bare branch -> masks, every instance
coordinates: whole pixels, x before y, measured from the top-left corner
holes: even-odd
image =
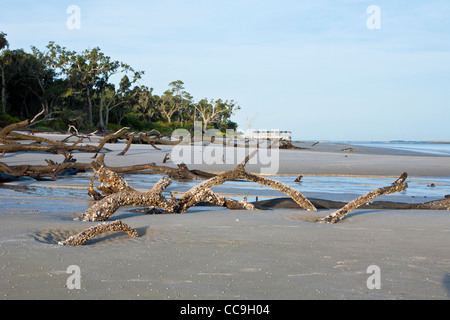
[[[323,223],[334,223],[340,220],[345,216],[355,209],[364,204],[379,196],[386,194],[390,194],[398,192],[405,190],[409,186],[404,182],[407,177],[407,173],[403,173],[391,186],[385,187],[380,188],[372,191],[350,202],[340,209],[334,212],[328,216],[324,218],[317,219],[316,222]]]
[[[63,241],[58,242],[58,244],[63,245],[78,246],[83,244],[97,235],[104,233],[113,231],[116,232],[125,232],[132,237],[138,237],[137,231],[133,229],[126,224],[121,221],[122,220],[118,220],[113,222],[99,224],[95,226],[89,228],[83,231],[76,235],[72,236],[67,239]]]

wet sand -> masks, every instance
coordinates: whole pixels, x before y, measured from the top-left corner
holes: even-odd
[[[122,207],[110,220],[120,219],[138,231],[140,237],[132,238],[119,232],[101,235],[78,247],[60,246],[58,242],[95,224],[72,220],[92,204],[88,197],[73,198],[38,196],[3,190],[0,229],[0,298],[5,299],[267,299],[450,299],[450,216],[447,211],[389,210],[356,210],[339,223],[331,225],[313,223],[316,218],[328,215],[332,210],[313,212],[291,209],[278,209],[259,211],[238,211],[209,207],[194,207],[181,215],[143,215]],[[406,170],[410,176],[450,176],[450,157],[396,151],[384,149],[354,148],[355,152],[342,152],[342,145],[319,144],[320,149],[296,150],[280,150],[280,175],[377,175],[397,177]],[[106,155],[105,163],[118,166],[154,162],[159,165],[171,147],[164,146],[157,150],[145,145],[133,145],[124,157],[114,156],[123,149],[124,144],[109,144],[114,151]],[[2,161],[8,164],[45,164],[44,159],[62,160],[62,156],[32,153],[4,155]],[[71,275],[66,271],[71,264],[80,267],[81,289],[68,289],[66,281]],[[380,289],[369,289],[366,282],[372,274],[366,271],[371,264],[380,268]],[[221,171],[233,168],[233,164],[192,165],[188,167],[211,171]],[[74,157],[80,162],[92,161],[92,154],[75,153]],[[258,165],[249,165],[246,170],[258,172]]]

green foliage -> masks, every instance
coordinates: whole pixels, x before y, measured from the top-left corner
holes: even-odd
[[[122,122],[124,126],[129,127],[135,130],[143,131],[144,130],[148,127],[148,123],[144,121],[139,118],[141,116],[137,113],[133,112],[128,112],[125,116],[123,121]]]
[[[90,129],[87,124],[87,114],[80,110],[74,110],[67,108],[63,108],[55,107],[56,120],[45,122],[50,126],[56,130],[63,131],[68,129],[69,125],[73,125],[79,130],[83,130]]]
[[[117,124],[113,123],[109,123],[107,126],[107,130],[115,132],[121,129],[124,126]]]
[[[0,32],[0,50],[4,50],[2,49],[7,48],[9,47],[9,44],[6,38],[7,33],[6,35],[4,32]]]
[[[179,129],[184,129],[189,130],[193,125],[193,123],[184,123],[182,126],[181,124],[172,122],[173,123],[169,123],[162,121],[158,121],[151,124],[149,128],[154,129],[164,134],[171,134],[174,130]]]
[[[43,109],[46,115],[51,121],[41,123],[40,126],[60,130],[67,130],[69,125],[73,125],[79,130],[93,130],[96,126],[115,131],[125,125],[136,131],[148,131],[155,129],[162,133],[168,134],[179,128],[190,129],[195,121],[203,121],[204,128],[216,128],[223,131],[227,129],[236,129],[237,125],[229,119],[239,107],[233,100],[211,99],[204,99],[197,101],[186,91],[184,82],[180,80],[170,82],[166,91],[159,95],[153,94],[153,88],[137,84],[144,72],[135,70],[124,62],[114,60],[101,51],[98,47],[80,52],[72,51],[50,41],[44,52],[32,46],[32,53],[27,53],[23,49],[9,50],[5,34],[0,32],[0,63],[6,84],[3,89],[7,89],[2,99],[12,118],[0,120],[6,122],[13,119],[30,118]],[[118,78],[118,83],[112,82]]]
[[[230,120],[227,120],[224,125],[221,129],[230,129],[237,130],[238,125],[237,123]]]
[[[4,114],[6,115],[0,115],[0,127],[4,127],[10,124],[19,122],[22,120],[17,117],[14,117],[8,114]],[[1,101],[0,103],[1,105]]]

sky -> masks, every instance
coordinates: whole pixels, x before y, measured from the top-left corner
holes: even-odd
[[[294,140],[339,141],[450,140],[450,1],[446,0],[278,0],[158,0],[134,1],[96,0],[12,1],[0,0],[0,30],[6,33],[11,49],[23,49],[30,52],[33,45],[43,51],[50,40],[71,50],[81,51],[88,48],[100,47],[105,54],[146,73],[139,83],[153,88],[155,94],[162,94],[173,80],[183,80],[186,89],[197,101],[204,98],[236,101],[240,108],[231,119],[239,124],[238,130],[246,131],[251,121],[254,129],[290,130]],[[67,9],[73,5],[80,9],[79,19],[73,20],[73,12]],[[374,4],[378,11],[367,10]]]

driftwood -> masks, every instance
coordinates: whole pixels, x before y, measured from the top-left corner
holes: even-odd
[[[371,201],[364,204],[362,208],[367,209],[396,210],[450,210],[450,199],[444,198],[445,199],[435,200],[423,203],[412,203],[389,201]],[[284,197],[280,198],[275,198],[266,200],[251,202],[259,209],[302,209],[297,203],[290,198]],[[343,208],[348,203],[341,201],[313,198],[308,198],[311,203],[319,210],[323,209],[330,210],[334,209],[334,210]]]
[[[4,163],[0,162],[0,172],[17,178],[22,177],[30,177],[39,180],[45,178],[56,179],[57,176],[72,174],[89,170],[93,170],[93,162],[89,163],[80,163],[73,159],[71,152],[64,152],[65,159],[62,163],[58,163],[48,160],[47,160],[47,165],[29,165],[9,166]],[[199,170],[189,170],[185,164],[178,165],[178,168],[174,168],[166,166],[160,166],[153,163],[145,164],[127,166],[113,167],[107,167],[110,170],[117,173],[136,172],[146,170],[150,170],[164,173],[173,179],[178,180],[186,179],[197,180],[201,180],[210,178],[216,175]],[[104,163],[105,154],[100,154],[97,159],[96,163],[102,164],[106,167]]]
[[[128,139],[126,146],[123,151],[118,154],[120,156],[122,156],[126,154],[126,153],[129,149],[134,139],[134,133],[135,132],[131,133]]]
[[[32,120],[27,120],[9,125],[0,130],[0,152],[6,153],[17,152],[44,152],[64,155],[65,159],[63,163],[48,162],[48,166],[35,165],[8,166],[0,162],[0,172],[17,178],[24,176],[31,177],[37,180],[54,179],[58,176],[76,173],[92,169],[91,164],[79,163],[75,159],[67,160],[71,155],[73,151],[94,153],[93,159],[101,156],[100,151],[111,151],[105,147],[106,143],[120,139],[127,139],[127,143],[123,151],[118,154],[118,156],[124,156],[129,149],[132,143],[144,143],[149,144],[154,148],[160,150],[155,144],[175,145],[181,143],[186,143],[182,140],[176,141],[163,139],[159,133],[140,133],[136,136],[134,132],[127,134],[128,127],[125,127],[113,133],[104,135],[98,145],[79,145],[85,139],[91,139],[89,138],[98,132],[94,132],[86,136],[82,136],[75,127],[69,126],[68,134],[71,134],[61,141],[55,141],[44,137],[40,137],[33,134],[25,134],[14,131],[22,129],[40,121],[36,121],[43,112],[35,116]],[[214,177],[214,174],[198,170],[189,170],[185,164],[179,164],[178,168],[174,168],[163,166],[158,166],[154,163],[112,168],[108,168],[115,172],[128,172],[146,170],[151,170],[163,172],[173,179],[179,180],[184,179],[191,179],[202,180]],[[290,141],[280,140],[280,148],[293,148]],[[72,137],[76,137],[79,139],[70,145],[67,141]],[[34,143],[18,143],[16,139],[30,141]],[[268,148],[274,147],[278,140],[275,140]],[[167,153],[163,160],[164,164],[168,159]],[[6,181],[11,178],[4,177],[2,180]],[[227,144],[226,140],[221,142]]]
[[[20,122],[9,125],[0,130],[0,138],[6,138],[12,131],[17,130],[24,127],[28,126],[33,123],[37,121],[35,120],[44,113],[44,110],[43,110],[39,113],[31,120],[28,119]]]
[[[147,206],[146,214],[165,213],[182,213],[192,206],[202,203],[208,203],[232,209],[243,209],[248,210],[263,209],[267,207],[276,207],[277,199],[259,202],[258,199],[255,204],[229,199],[214,193],[210,188],[235,178],[245,178],[284,192],[291,195],[296,195],[290,188],[270,179],[264,178],[245,172],[244,167],[250,156],[248,156],[244,163],[232,170],[223,173],[205,181],[192,188],[177,199],[171,194],[171,198],[167,199],[163,194],[164,190],[170,185],[171,181],[169,177],[164,177],[154,185],[150,191],[145,193],[139,192],[129,185],[118,175],[97,162],[93,163],[94,170],[101,184],[98,188],[103,195],[99,198],[100,200],[93,205],[75,220],[90,221],[105,221],[120,207],[130,205]],[[384,208],[390,208],[389,205],[396,209],[442,209],[450,210],[450,195],[443,199],[422,204],[402,204],[383,201],[369,204],[369,201],[380,195],[398,192],[407,188],[406,179],[408,174],[404,173],[390,186],[374,190],[347,204],[341,202],[316,199],[305,199],[313,208],[340,209],[324,219],[319,219],[315,222],[334,223],[341,219],[351,211],[364,204],[368,207],[375,208],[380,205]],[[59,243],[66,245],[81,245],[98,234],[111,231],[124,231],[133,237],[137,236],[137,232],[119,220],[111,223],[104,223],[88,229]],[[289,198],[291,205],[295,203],[297,208],[301,208],[299,201],[303,196]],[[92,178],[90,186],[92,188]]]
[[[174,145],[185,142],[180,141],[163,140],[160,136],[152,137],[144,133],[127,133],[128,128],[122,128],[114,133],[105,135],[98,145],[79,145],[87,136],[80,136],[77,130],[63,141],[54,141],[46,138],[14,132],[34,123],[41,113],[33,119],[10,125],[0,130],[0,146],[1,158],[6,152],[35,151],[63,154],[65,158],[61,164],[46,159],[47,166],[8,166],[0,161],[0,182],[10,181],[19,177],[28,176],[38,180],[58,178],[56,176],[92,169],[94,173],[88,188],[88,193],[96,202],[76,219],[83,221],[106,221],[122,206],[147,206],[147,213],[173,213],[178,214],[186,212],[190,207],[204,203],[225,207],[232,210],[240,209],[245,210],[267,209],[267,207],[281,207],[277,199],[248,203],[246,199],[239,201],[233,200],[214,193],[211,188],[232,180],[243,179],[263,185],[282,192],[291,197],[280,201],[290,206],[311,211],[319,209],[336,209],[334,213],[315,221],[322,223],[334,223],[342,219],[352,211],[363,205],[367,208],[417,209],[450,210],[450,198],[418,204],[394,203],[385,201],[371,202],[376,197],[401,191],[409,187],[405,182],[407,177],[406,172],[390,186],[374,190],[348,203],[315,199],[308,199],[301,193],[280,182],[245,171],[244,166],[257,151],[248,156],[243,163],[232,170],[218,174],[214,174],[198,170],[189,170],[185,164],[179,164],[177,168],[159,166],[154,163],[119,167],[108,167],[104,162],[105,155],[102,150],[111,151],[105,148],[106,143],[120,139],[127,139],[126,146],[119,156],[125,155],[132,143],[146,143],[157,149],[156,144]],[[110,223],[103,223],[88,229],[59,243],[65,245],[80,245],[99,234],[111,231],[124,231],[134,238],[138,233],[120,220]],[[120,177],[118,173],[135,172],[142,170],[152,170],[162,172],[167,175],[159,180],[149,192],[140,192],[136,190]],[[171,192],[169,198],[164,195],[166,188],[171,184],[172,180],[191,179],[204,180],[177,198]],[[72,151],[94,152],[96,160],[88,164],[78,163],[72,157]],[[307,149],[294,146],[290,141],[280,139],[278,148],[283,149]],[[93,186],[95,177],[101,183],[97,190]],[[71,144],[67,143],[70,137],[78,137],[77,141]],[[34,141],[30,144],[18,143],[16,140]],[[266,148],[275,148],[278,140]],[[162,162],[164,163],[169,159],[167,153]],[[225,141],[221,141],[225,146],[230,144]],[[294,181],[300,182],[302,175]],[[355,151],[350,148],[341,151]],[[211,143],[219,143],[212,139]],[[259,142],[256,147],[260,147]]]
[[[59,175],[66,175],[75,174],[79,172],[83,172],[90,169],[90,166],[84,164],[76,163],[76,160],[72,158],[71,153],[67,153],[63,162],[61,163],[57,163],[50,160],[44,160],[47,162],[47,166],[35,166],[25,165],[13,166],[9,166],[4,163],[0,162],[0,172],[13,176],[17,178],[22,177],[29,177],[33,178],[37,180],[42,180],[48,178],[55,179]]]
[[[18,143],[16,144],[0,145],[0,152],[5,152],[9,153],[16,152],[45,152],[57,154],[66,154],[73,151],[79,151],[91,153],[97,153],[100,151],[97,147],[89,145],[84,146],[56,144],[49,145],[29,144],[20,144]]]
[[[98,145],[90,145],[78,146],[78,144],[88,137],[84,136],[79,136],[78,130],[72,126],[75,131],[67,137],[61,141],[56,141],[46,138],[28,134],[28,135],[14,131],[22,129],[36,123],[36,119],[43,113],[41,112],[31,120],[25,120],[21,122],[12,124],[7,126],[0,131],[0,143],[4,144],[0,146],[0,152],[45,152],[59,154],[66,154],[74,151],[78,151],[90,153],[95,153],[94,158],[103,150],[109,151],[104,145],[112,140],[123,139],[127,139],[128,142],[125,148],[119,155],[124,155],[128,150],[132,142],[137,142],[150,144],[154,148],[160,150],[154,144],[176,144],[179,142],[152,138],[143,133],[135,137],[134,133],[127,134],[128,127],[122,128],[114,133],[108,134],[104,136]],[[75,136],[80,139],[71,145],[66,144],[69,138]],[[40,144],[25,144],[19,143],[15,140],[29,140]]]
[[[151,191],[145,193],[139,192],[133,189],[124,191],[117,192],[103,198],[94,204],[79,217],[75,218],[76,220],[85,221],[105,221],[122,206],[136,205],[141,206],[156,206],[164,209],[170,212],[174,212],[177,205],[172,199],[167,199],[162,195],[162,191],[168,186],[170,185],[171,181],[168,177],[164,177],[155,185]],[[121,179],[117,176],[116,178]]]
[[[234,169],[223,173],[204,181],[198,185],[192,188],[180,197],[180,204],[182,208],[189,205],[189,201],[201,190],[205,188],[210,188],[221,184],[227,181],[238,179],[243,179],[263,185],[281,191],[288,195],[302,207],[307,210],[316,211],[316,208],[299,192],[280,182],[244,171],[244,167],[248,160],[257,152],[255,151],[250,155],[248,156],[243,163],[239,165]]]
[[[132,237],[136,237],[139,235],[136,231],[120,220],[115,221],[107,223],[102,223],[95,226],[89,228],[63,241],[58,242],[58,244],[63,245],[78,246],[83,244],[97,235],[104,233],[113,231],[116,232],[125,232]]]
[[[408,187],[407,183],[403,182],[407,179],[407,174],[403,173],[391,186],[379,188],[359,197],[345,205],[345,206],[326,217],[317,219],[316,222],[323,223],[334,223],[340,220],[349,213],[355,209],[377,197],[386,194],[390,194],[402,191]]]
[[[171,179],[167,177],[163,177],[149,192],[140,192],[131,187],[116,174],[101,165],[99,166],[94,165],[94,169],[102,185],[98,189],[106,196],[89,208],[76,220],[87,221],[105,221],[122,206],[136,205],[139,206],[151,206],[160,208],[169,213],[184,213],[186,210],[200,202],[208,202],[231,209],[239,209],[254,210],[255,206],[245,201],[237,201],[223,197],[212,192],[210,188],[231,180],[238,179],[245,179],[249,181],[255,182],[283,192],[291,197],[298,204],[305,209],[314,211],[318,210],[301,193],[277,181],[249,173],[244,170],[244,166],[255,153],[255,152],[245,158],[245,161],[234,169],[217,175],[206,180],[184,193],[181,197],[177,199],[173,197],[169,199],[164,196],[163,192],[171,183]],[[98,199],[98,195],[91,190],[89,193]]]
[[[291,149],[304,150],[309,148],[304,148],[293,145],[290,140],[280,139],[280,143],[279,148],[282,149]]]
[[[123,191],[115,193],[105,197],[94,204],[79,217],[75,220],[86,221],[105,221],[122,206],[131,206],[129,205],[157,207],[162,209],[169,213],[183,213],[190,207],[195,205],[201,201],[205,201],[232,209],[242,209],[253,210],[254,206],[247,203],[235,201],[215,194],[210,189],[203,189],[194,195],[181,207],[180,201],[176,199],[167,199],[161,192],[171,184],[170,178],[164,177],[155,185],[151,191],[143,193],[136,191]]]
[[[413,205],[412,205],[411,209],[430,210],[450,210],[450,198],[446,197],[444,199],[432,201],[424,203]]]
[[[32,166],[28,165],[10,166],[0,162],[0,172],[17,177],[27,176],[33,178],[37,176],[42,177],[50,177],[54,178],[59,175],[63,175],[73,171],[92,170],[92,164],[73,162],[53,163],[49,163],[47,166],[43,165],[36,165]],[[137,172],[139,171],[150,170],[164,173],[176,180],[188,179],[195,180],[202,180],[214,176],[214,174],[198,170],[189,170],[186,165],[181,164],[176,168],[156,165],[155,163],[151,163],[145,164],[127,166],[113,167],[107,167],[112,171],[118,173]]]
[[[97,146],[88,145],[84,146],[77,146],[79,141],[71,145],[67,145],[64,141],[56,141],[33,135],[27,135],[13,131],[22,129],[36,122],[36,119],[43,113],[41,112],[31,120],[25,120],[21,122],[12,124],[7,126],[0,131],[0,142],[4,143],[0,147],[0,152],[22,152],[26,151],[37,152],[46,152],[65,155],[73,151],[79,151],[95,153],[100,152],[103,148],[105,141],[103,141]],[[46,145],[38,144],[25,144],[14,142],[9,139],[29,140],[40,143],[46,143]]]

